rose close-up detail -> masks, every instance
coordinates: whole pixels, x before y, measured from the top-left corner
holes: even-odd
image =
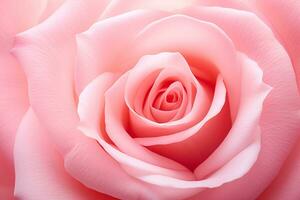
[[[110,200],[115,199],[134,200],[300,200],[300,1],[295,0],[93,0],[0,0],[0,200]]]

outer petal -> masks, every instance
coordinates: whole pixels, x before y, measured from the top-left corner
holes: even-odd
[[[39,17],[39,21],[42,21],[46,19],[52,14],[66,1],[68,0],[47,0],[47,2],[44,10],[42,15]]]
[[[1,198],[10,200],[13,199],[14,181],[14,171],[13,164],[9,159],[9,162],[3,152],[0,152],[0,161],[1,165],[0,174],[1,178],[0,187],[0,196]]]
[[[263,15],[267,22],[271,27],[280,41],[281,41],[283,45],[287,50],[292,61],[293,65],[296,75],[298,83],[298,88],[300,92],[300,58],[299,54],[300,50],[300,1],[294,0],[275,0],[271,1],[259,0],[254,0],[254,4],[259,13]]]
[[[232,127],[229,132],[227,136],[224,140],[210,156],[204,162],[199,165],[195,171],[197,177],[205,177],[210,174],[214,170],[220,168],[228,162],[228,158],[230,158],[242,152],[245,148],[251,144],[251,142],[256,136],[257,129],[260,129],[259,125],[259,121],[263,108],[263,104],[266,97],[270,91],[270,87],[263,82],[263,75],[261,70],[257,64],[250,59],[245,56],[241,54],[240,56],[242,68],[241,83],[241,97],[237,117],[234,121]],[[258,151],[257,154],[248,155],[249,159],[254,156],[257,158],[258,156]],[[258,144],[260,147],[260,142]],[[254,162],[251,164],[254,165]]]
[[[43,13],[47,0],[26,0],[22,1],[14,0],[8,1],[2,0],[1,2],[0,11],[1,15],[0,22],[0,52],[2,52],[4,47],[6,50],[10,48],[13,41],[13,36],[18,33],[25,30],[30,27],[34,25],[38,22],[40,15]]]
[[[0,171],[0,189],[1,187],[0,195],[0,199],[11,199],[13,194],[14,175],[13,168],[13,160],[12,156],[15,133],[22,117],[28,106],[27,85],[25,77],[15,58],[10,55],[9,52],[13,43],[13,38],[18,32],[23,31],[35,25],[39,20],[40,15],[43,13],[47,0],[23,0],[25,1],[12,0],[6,1],[4,0],[0,2],[0,11],[1,15],[0,22],[0,99],[0,164],[1,162]]]
[[[213,22],[225,31],[234,43],[238,50],[243,52],[258,63],[264,72],[264,81],[273,88],[270,94],[265,101],[261,119],[262,139],[262,150],[257,162],[251,171],[243,178],[234,182],[227,184],[222,187],[204,193],[200,195],[202,198],[215,199],[225,198],[254,199],[267,187],[278,172],[283,162],[286,158],[291,148],[299,136],[299,117],[296,113],[300,108],[295,79],[291,63],[288,55],[274,36],[273,32],[256,16],[248,12],[214,7],[216,8],[201,8],[186,10],[188,14],[203,20]],[[243,192],[238,192],[243,189]],[[270,155],[277,155],[275,157]]]
[[[80,119],[81,125],[84,125],[99,131],[103,126],[104,121],[101,121],[102,118],[104,114],[104,102],[104,94],[108,88],[112,85],[115,80],[115,75],[111,73],[104,73],[100,75],[89,84],[83,91],[80,95],[79,97],[78,108],[77,107],[79,117]]]
[[[112,0],[102,15],[101,18],[105,18],[117,15],[134,10],[139,9],[150,9],[157,10],[172,11],[186,7],[193,5],[197,0],[175,0],[177,1],[171,0],[163,0],[165,1],[157,0],[150,0],[152,1],[144,0],[132,0],[128,1],[118,0]]]
[[[14,180],[13,157],[13,148],[15,136],[16,131],[19,125],[20,121],[28,106],[27,87],[26,81],[23,73],[19,67],[16,61],[12,56],[7,53],[0,54],[0,112],[0,178],[0,188],[4,188],[0,192],[0,199],[12,199]]]
[[[277,0],[273,1],[257,0],[244,0],[246,1],[238,0],[197,0],[196,4],[208,6],[216,6],[221,7],[232,8],[240,10],[247,10],[257,14],[261,19],[267,23],[274,33],[277,38],[282,44],[286,49],[291,59],[297,79],[298,84],[298,88],[300,91],[300,60],[299,56],[300,46],[300,19],[299,15],[300,9],[300,2],[295,0]]]
[[[196,4],[199,5],[204,6],[208,6],[225,7],[232,8],[240,10],[249,10],[250,7],[249,2],[248,0],[196,0]]]
[[[299,189],[300,181],[300,139],[289,156],[287,160],[283,166],[279,174],[274,181],[268,188],[259,198],[259,200],[282,200],[280,199],[295,200],[300,199],[300,193]]]
[[[12,47],[14,35],[37,24],[42,14],[44,14],[46,9],[48,8],[47,4],[47,0],[43,0],[39,1],[35,0],[30,0],[18,1],[12,0],[10,1],[5,1],[1,2],[0,13],[1,13],[0,24],[0,72],[1,70],[0,79],[0,93],[3,94],[0,98],[0,122],[1,132],[0,141],[3,142],[0,146],[6,151],[11,152],[11,148],[7,147],[12,145],[14,136],[13,132],[14,132],[23,114],[27,109],[28,104],[27,89],[27,85],[25,77],[22,70],[15,59],[9,52]]]
[[[76,135],[76,131],[70,131],[75,129],[78,119],[73,90],[73,83],[74,63],[76,50],[75,45],[75,34],[84,30],[93,23],[98,16],[105,5],[105,1],[92,0],[88,1],[82,0],[74,1],[70,0],[65,2],[56,13],[39,25],[17,36],[15,43],[15,48],[13,52],[21,63],[28,78],[30,102],[38,117],[52,135],[60,150],[65,150],[69,147],[72,147],[77,139]]]
[[[15,197],[19,199],[41,200],[39,199],[50,200],[54,199],[61,200],[83,200],[102,199],[104,200],[115,199],[88,189],[67,174],[64,168],[63,159],[57,151],[47,136],[45,129],[41,126],[31,108],[24,117],[18,131],[16,139],[14,155],[15,159],[16,180]]]
[[[77,42],[78,48],[77,57],[77,65],[75,73],[76,77],[76,89],[78,93],[92,80],[100,74],[104,72],[113,72],[120,73],[126,71],[124,68],[124,59],[121,59],[130,46],[131,42],[138,32],[145,26],[151,22],[167,14],[155,11],[138,10],[104,20],[100,21],[92,26],[89,30],[77,36]]]

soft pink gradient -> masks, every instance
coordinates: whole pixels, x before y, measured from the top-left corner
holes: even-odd
[[[62,199],[143,199],[147,200],[216,199],[279,199],[296,200],[300,198],[299,185],[300,99],[299,94],[300,80],[300,3],[294,0],[176,0],[154,1],[138,0],[26,0],[22,1],[2,0],[0,4],[0,156],[0,199]]]

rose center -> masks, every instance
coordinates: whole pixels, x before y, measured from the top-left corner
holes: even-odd
[[[176,103],[178,100],[178,95],[176,93],[172,92],[168,94],[167,93],[166,100],[168,103]]]
[[[172,83],[166,88],[160,89],[157,93],[157,94],[152,104],[152,107],[156,108],[155,109],[167,111],[178,109],[181,105],[182,104],[183,92],[183,88],[182,84],[178,81],[176,81]]]

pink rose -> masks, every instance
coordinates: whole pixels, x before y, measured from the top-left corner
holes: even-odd
[[[0,7],[0,67],[0,199],[49,200],[139,199],[146,200],[197,200],[201,199],[212,200],[228,199],[249,200],[300,199],[300,100],[296,79],[300,80],[300,1],[290,0],[258,0],[254,1],[222,0],[127,0],[23,0],[2,0]]]

